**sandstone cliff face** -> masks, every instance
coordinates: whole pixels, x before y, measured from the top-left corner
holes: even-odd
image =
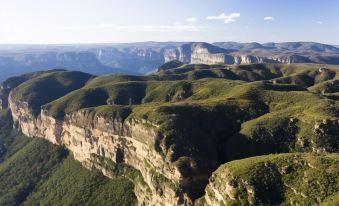
[[[232,64],[241,64],[264,63],[282,63],[286,64],[295,63],[302,63],[304,62],[309,63],[313,61],[305,57],[298,55],[275,55],[265,56],[245,54],[240,54],[236,52],[233,52],[204,43],[193,43],[191,44],[187,44],[176,48],[172,48],[164,49],[163,54],[165,63],[173,60],[177,60],[187,64],[217,64],[221,63]]]
[[[165,63],[173,60],[178,60],[184,63],[190,63],[191,61],[191,45],[187,44],[176,48],[172,48],[164,49],[163,54]]]
[[[207,48],[201,47],[194,47],[192,50],[190,63],[195,64],[213,64],[224,63],[227,58],[227,55],[223,53],[210,53]]]
[[[254,56],[250,55],[235,55],[234,58],[234,64],[245,64],[258,63],[262,63],[269,62],[268,60],[263,58],[263,57]]]
[[[29,137],[37,137],[44,138],[55,144],[63,145],[73,153],[75,159],[81,162],[87,167],[95,167],[102,171],[106,176],[112,176],[111,171],[105,169],[105,165],[98,161],[96,157],[100,157],[111,160],[115,163],[123,163],[131,166],[140,172],[142,180],[132,180],[135,184],[135,191],[139,205],[192,205],[191,201],[183,192],[180,185],[185,181],[175,166],[164,160],[163,157],[152,148],[156,137],[155,126],[151,127],[144,124],[139,120],[134,119],[123,122],[120,118],[110,119],[106,119],[102,117],[88,115],[84,109],[66,116],[64,120],[57,120],[49,116],[42,110],[40,115],[36,118],[31,112],[27,103],[14,100],[10,95],[9,100],[9,104],[16,127]]]

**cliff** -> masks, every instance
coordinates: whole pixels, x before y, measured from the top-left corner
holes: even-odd
[[[142,42],[138,43],[116,44],[67,45],[69,46],[56,45],[34,46],[2,45],[3,50],[0,53],[0,82],[11,76],[48,68],[56,68],[73,69],[98,75],[113,73],[135,74],[142,75],[154,73],[158,67],[165,63],[173,60],[177,60],[187,64],[215,64],[219,63],[234,64],[238,65],[242,64],[265,63],[287,63],[285,64],[300,63],[339,64],[339,49],[333,46],[312,42],[299,42],[271,43],[261,44],[257,43],[217,42],[212,44],[201,42]]]
[[[113,178],[116,164],[122,163],[133,167],[134,172],[140,173],[140,177],[129,177],[127,173],[122,175],[131,178],[135,185],[135,193],[138,199],[139,205],[189,205],[190,201],[183,193],[178,185],[180,181],[184,181],[184,179],[178,171],[176,167],[164,161],[160,154],[156,152],[152,146],[156,138],[156,134],[153,129],[142,124],[135,120],[132,120],[124,122],[121,118],[106,118],[94,115],[90,115],[89,111],[84,110],[76,112],[66,116],[64,120],[58,120],[49,116],[42,110],[39,116],[35,117],[28,107],[27,103],[18,102],[10,98],[9,103],[15,123],[26,136],[33,137],[39,137],[44,138],[55,144],[63,145],[73,153],[75,159],[83,163],[83,165],[89,168],[95,167],[108,176]]]
[[[337,193],[333,192],[339,190],[338,184],[331,184],[331,182],[338,182],[338,168],[333,165],[338,165],[338,154],[322,155],[300,154],[278,154],[263,156],[234,161],[223,165],[211,176],[210,182],[206,188],[206,195],[197,201],[198,206],[204,205],[208,206],[231,205],[334,205],[338,203]]]
[[[106,177],[98,170],[93,169],[89,170],[83,167],[79,161],[74,160],[71,152],[69,152],[62,146],[55,145],[42,138],[29,138],[14,129],[10,110],[0,111],[0,205],[12,206],[23,205],[110,205],[128,206],[136,205],[137,201],[133,191],[134,184],[125,177],[111,178]]]
[[[164,61],[167,62],[174,60],[177,60],[189,64],[218,64],[222,63],[229,64],[235,64],[239,65],[242,64],[265,63],[282,63],[286,64],[297,63],[306,63],[319,62],[311,60],[310,56],[301,54],[284,53],[282,49],[276,52],[265,53],[266,51],[255,50],[259,48],[250,48],[251,50],[232,49],[234,47],[220,47],[214,46],[219,44],[212,45],[207,43],[189,43],[176,48],[172,48],[164,49]],[[263,49],[266,47],[259,47]]]
[[[153,76],[141,77],[111,75],[96,77],[84,73],[60,71],[42,74],[25,81],[10,90],[8,101],[13,116],[14,126],[28,136],[44,138],[55,144],[62,145],[69,149],[77,160],[89,169],[96,168],[109,177],[124,176],[132,181],[139,205],[193,205],[195,200],[204,195],[204,190],[209,181],[213,187],[213,180],[220,178],[210,175],[222,164],[236,159],[273,153],[296,152],[311,152],[323,155],[330,152],[338,152],[338,103],[322,94],[307,91],[309,87],[316,88],[318,84],[322,86],[329,81],[335,81],[338,68],[333,66],[319,71],[318,65],[246,65],[234,67],[227,65],[183,65],[178,61],[166,66]],[[209,205],[228,199],[225,195],[211,195],[207,194],[205,199]],[[284,84],[280,83],[282,76],[305,81],[296,81],[299,85],[292,84],[288,81]],[[202,75],[198,72],[216,72],[219,77]],[[223,173],[215,172],[221,179],[216,182],[222,182]],[[193,81],[191,72],[197,72]],[[335,90],[329,90],[330,94],[335,95]]]

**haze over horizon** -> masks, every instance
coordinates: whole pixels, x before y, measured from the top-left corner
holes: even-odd
[[[94,1],[88,0],[75,0],[71,2],[65,0],[51,1],[35,0],[31,1],[15,0],[5,0],[0,2],[0,44],[62,44],[113,43],[155,41],[199,41],[210,42],[225,41],[248,42],[276,42],[309,41],[339,45],[339,27],[335,26],[339,24],[339,1],[302,0],[298,1],[289,0],[283,1],[262,0],[258,1],[242,0],[216,0],[212,2],[204,0],[171,1],[167,0],[160,1],[152,0],[139,1],[133,0],[117,0],[113,1],[103,0]]]

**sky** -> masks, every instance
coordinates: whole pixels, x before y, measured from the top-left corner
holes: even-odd
[[[0,0],[0,44],[60,44],[83,43],[108,43],[154,41],[202,41],[207,42],[226,41],[249,42],[261,42],[312,41],[339,45],[339,0],[333,0],[28,0]]]

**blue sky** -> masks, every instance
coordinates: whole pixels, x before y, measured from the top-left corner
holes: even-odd
[[[97,43],[120,42],[153,41],[202,41],[211,42],[220,41],[258,42],[313,41],[339,45],[339,1],[335,0],[56,0],[0,0],[0,43]]]

